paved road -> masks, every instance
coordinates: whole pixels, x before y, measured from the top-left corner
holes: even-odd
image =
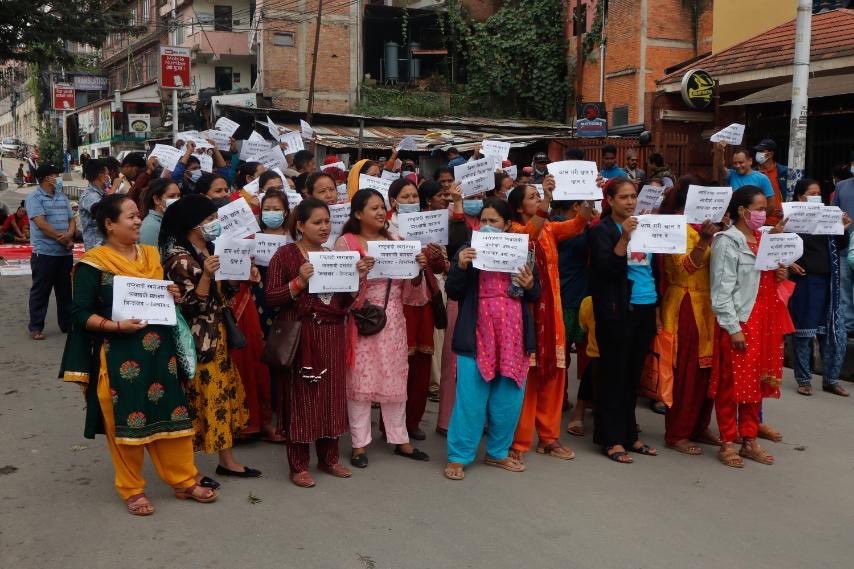
[[[283,569],[559,568],[847,568],[852,566],[852,479],[854,475],[852,406],[854,401],[819,393],[810,399],[796,395],[789,376],[782,400],[766,403],[766,418],[786,434],[786,444],[768,444],[779,464],[769,467],[751,463],[741,472],[718,465],[712,453],[691,458],[666,450],[657,458],[638,457],[634,466],[617,465],[600,456],[590,440],[564,439],[575,447],[579,457],[568,463],[537,455],[529,456],[529,472],[515,475],[476,463],[462,483],[443,479],[444,439],[432,434],[420,447],[431,454],[431,463],[415,463],[393,455],[390,448],[376,442],[370,450],[371,466],[345,481],[317,473],[315,489],[298,489],[288,482],[284,452],[281,446],[259,443],[238,448],[238,458],[266,473],[258,481],[223,481],[221,501],[208,505],[175,501],[148,464],[146,474],[157,513],[151,518],[131,518],[112,489],[112,470],[103,439],[82,439],[83,406],[77,389],[55,379],[63,343],[51,314],[45,342],[31,342],[25,334],[28,277],[0,277],[0,450],[0,569],[222,568]],[[647,441],[662,445],[663,420],[645,409],[638,414]],[[198,465],[209,474],[216,465],[213,457],[197,455]],[[424,424],[433,426],[437,411],[431,403]],[[263,501],[253,505],[247,500],[250,492]]]

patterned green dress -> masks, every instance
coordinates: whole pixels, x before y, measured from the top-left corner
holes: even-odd
[[[87,394],[87,414],[85,436],[92,439],[96,433],[103,433],[103,420],[97,397],[97,387],[103,352],[112,396],[117,443],[131,445],[145,444],[157,439],[190,436],[194,433],[189,413],[187,399],[178,377],[179,373],[173,327],[153,324],[132,334],[92,332],[85,331],[85,322],[94,314],[110,319],[113,296],[113,274],[101,271],[87,264],[79,263],[74,272],[72,317],[73,331],[68,338],[62,366],[62,375],[66,381],[88,381]]]

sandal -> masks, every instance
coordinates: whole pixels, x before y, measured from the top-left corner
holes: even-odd
[[[626,451],[621,451],[609,452],[614,448],[620,445],[613,445],[609,447],[603,447],[603,453],[606,457],[615,462],[622,464],[629,464],[633,463],[633,460]]]
[[[193,485],[186,488],[174,491],[176,498],[183,500],[189,499],[201,503],[210,503],[216,501],[218,497],[218,493],[216,491],[209,488],[205,488],[195,483]],[[203,495],[197,494],[197,490],[205,491]]]
[[[684,454],[691,455],[698,455],[702,454],[702,449],[699,447],[693,444],[687,439],[683,439],[672,444],[666,444],[667,447],[677,451]]]
[[[561,445],[560,441],[556,440],[543,446],[538,445],[536,451],[539,454],[543,454],[555,457],[556,458],[564,460],[571,460],[575,458],[575,453],[569,448]]]
[[[657,450],[649,445],[641,443],[641,446],[637,447],[634,446],[630,447],[629,452],[637,453],[648,456],[657,456]]]
[[[823,391],[844,397],[849,397],[849,392],[838,383],[830,385],[823,385],[822,388]]]
[[[783,435],[765,423],[760,423],[758,430],[758,436],[767,440],[770,440],[774,442],[781,442],[783,439]]]
[[[30,336],[33,341],[34,340],[38,341],[45,340],[45,335],[41,332],[43,331],[34,331],[30,333]],[[145,515],[149,515],[147,514],[142,514]]]
[[[129,513],[136,516],[148,516],[154,514],[154,508],[153,506],[144,493],[129,496],[125,501]]]
[[[515,449],[510,448],[508,452],[508,457],[516,462],[521,465],[524,465],[524,453]]]
[[[765,450],[756,443],[755,439],[745,439],[745,440],[738,454],[742,457],[751,459],[761,464],[768,465],[774,464],[774,457],[766,452]]]
[[[797,393],[806,396],[812,396],[813,394],[813,390],[811,385],[799,385],[797,388]]]
[[[458,481],[464,479],[465,475],[464,470],[464,466],[460,463],[449,462],[446,466],[444,470],[444,476],[450,480]]]
[[[744,468],[744,461],[734,447],[733,443],[722,443],[721,447],[717,455],[719,461],[726,466],[734,468]]]
[[[583,421],[579,420],[571,421],[568,423],[566,431],[573,436],[582,437],[585,435]]]
[[[501,460],[490,457],[487,455],[483,462],[487,465],[497,467],[512,472],[524,472],[526,469],[525,465],[515,460],[509,456]]]

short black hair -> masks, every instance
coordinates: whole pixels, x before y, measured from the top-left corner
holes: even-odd
[[[295,169],[299,170],[309,162],[315,158],[315,155],[311,152],[307,150],[300,150],[294,154],[293,161],[293,165]]]
[[[238,165],[233,186],[241,190],[245,185],[247,176],[254,176],[260,163],[258,162],[252,161],[250,162],[243,162]]]
[[[199,160],[197,156],[191,154],[188,158],[187,163],[187,167],[188,167],[193,164],[197,164],[201,165]]]
[[[96,204],[92,208],[95,218],[97,227],[102,235],[105,237],[107,236],[106,221],[116,222],[121,214],[122,204],[126,201],[131,199],[125,194],[112,194],[103,198]]]
[[[436,171],[434,177],[437,181],[442,173],[449,173],[453,179],[455,178],[454,173],[454,168],[450,166],[440,166]]]
[[[83,174],[85,179],[91,183],[107,169],[107,166],[102,159],[90,159],[83,165]]]
[[[135,152],[129,154],[124,157],[121,163],[121,167],[128,166],[136,167],[144,170],[146,167],[146,161],[144,157],[140,154]]]
[[[602,146],[602,153],[603,155],[608,154],[612,154],[616,155],[617,153],[617,148],[613,145],[609,144]]]
[[[114,156],[108,156],[101,159],[107,168],[111,172],[117,172],[120,168],[120,163]]]
[[[508,201],[495,197],[489,197],[484,200],[482,209],[486,209],[490,208],[495,210],[498,214],[506,222],[510,222],[514,220],[513,212]]]
[[[652,153],[648,158],[648,162],[659,168],[664,166],[664,161],[663,156],[659,153]]]

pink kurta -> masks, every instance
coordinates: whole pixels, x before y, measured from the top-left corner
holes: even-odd
[[[406,324],[403,312],[402,296],[403,280],[392,280],[388,303],[386,309],[386,325],[380,333],[367,337],[358,335],[352,322],[348,324],[348,334],[355,335],[353,360],[353,365],[347,368],[347,399],[354,401],[393,402],[405,402],[407,397],[408,354]],[[366,301],[381,307],[384,303],[388,279],[369,279],[363,283],[358,297],[352,306],[359,307]],[[363,256],[365,252],[358,247],[350,247],[346,236],[342,236],[335,242],[335,249],[341,251],[359,251]],[[356,237],[352,235],[348,237],[355,243]]]

